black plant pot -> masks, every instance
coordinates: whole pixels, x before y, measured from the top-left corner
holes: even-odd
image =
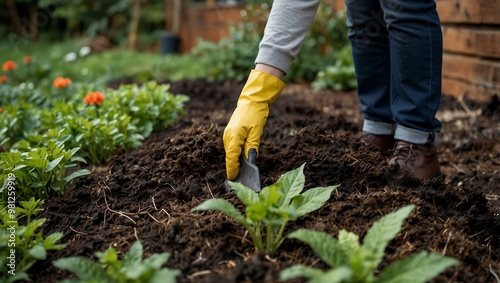
[[[176,34],[168,32],[165,32],[161,34],[160,45],[160,50],[162,55],[165,55],[179,52],[180,41],[180,37]]]

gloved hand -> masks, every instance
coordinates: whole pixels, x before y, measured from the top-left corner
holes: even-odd
[[[246,83],[241,93],[235,110],[228,124],[225,129],[223,137],[224,146],[226,153],[226,171],[228,180],[234,180],[237,176],[239,172],[239,157],[243,146],[246,158],[248,159],[248,153],[249,149],[254,148],[258,152],[260,141],[269,112],[269,105],[274,102],[284,88],[286,84],[278,78],[268,73],[256,70],[252,70]]]

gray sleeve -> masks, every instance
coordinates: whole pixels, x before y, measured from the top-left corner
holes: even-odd
[[[310,28],[313,21],[319,5],[320,0],[275,0],[272,7],[265,29],[263,38],[259,46],[259,52],[254,63],[261,63],[275,67],[285,72],[288,72],[292,63],[300,50],[302,43]]]

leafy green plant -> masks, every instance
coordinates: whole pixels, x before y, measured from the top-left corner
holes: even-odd
[[[37,130],[40,125],[39,110],[31,104],[25,102],[14,105],[5,105],[0,115],[0,145],[8,147],[20,140],[24,139],[25,135],[33,133]]]
[[[96,256],[99,260],[98,264],[86,258],[80,257],[71,257],[59,259],[53,262],[53,265],[61,269],[70,271],[78,276],[79,280],[64,280],[60,283],[81,282],[90,282],[141,283],[153,282],[172,283],[176,281],[176,277],[180,274],[180,270],[173,270],[161,267],[170,257],[169,253],[154,254],[143,260],[143,248],[140,241],[136,241],[124,256],[123,260],[119,260],[116,250],[111,247],[104,252],[97,252]]]
[[[337,240],[327,233],[305,229],[300,229],[290,234],[288,238],[297,239],[308,244],[321,259],[330,266],[330,270],[324,271],[302,265],[297,265],[284,269],[280,274],[280,280],[287,280],[299,277],[309,277],[309,283],[318,282],[357,282],[394,283],[398,282],[411,283],[423,283],[433,278],[447,268],[459,263],[456,259],[423,251],[419,253],[394,262],[386,267],[375,277],[375,273],[384,256],[384,252],[389,242],[400,232],[403,222],[415,207],[412,205],[408,205],[394,212],[387,214],[373,224],[365,236],[361,245],[359,241],[359,235],[341,229]]]
[[[284,240],[283,235],[285,228],[289,221],[293,221],[304,215],[320,208],[330,197],[332,191],[339,186],[320,187],[309,189],[302,193],[301,192],[304,188],[305,178],[303,172],[305,164],[297,168],[282,175],[277,182],[264,188],[258,193],[240,183],[230,182],[238,198],[246,207],[246,214],[245,216],[234,206],[225,199],[210,199],[193,208],[192,211],[215,210],[219,211],[233,218],[247,229],[250,236],[255,246],[258,251],[264,251],[272,257]]]
[[[46,199],[54,194],[61,195],[66,187],[76,178],[91,173],[86,169],[79,169],[68,175],[67,173],[69,168],[74,167],[81,162],[85,163],[85,160],[75,154],[80,148],[74,148],[70,150],[65,150],[63,142],[56,142],[50,139],[44,147],[32,148],[24,152],[12,151],[0,153],[0,181],[2,185],[0,192],[3,201],[7,200],[8,190],[8,181],[11,175],[15,176],[15,187],[17,192],[16,197],[19,200],[26,200],[32,197],[39,199]]]
[[[30,281],[27,272],[37,261],[47,259],[47,251],[64,249],[65,245],[57,243],[62,237],[63,233],[54,233],[44,238],[42,232],[36,232],[44,223],[46,219],[37,219],[32,221],[31,217],[42,210],[43,201],[32,198],[28,201],[21,201],[17,207],[12,201],[6,206],[0,203],[0,282],[14,282],[20,280]],[[27,221],[25,226],[20,224],[19,220],[26,217]]]
[[[357,85],[355,70],[351,53],[351,46],[346,44],[339,52],[335,54],[335,58],[334,63],[325,67],[325,69],[319,72],[314,80],[311,85],[315,90],[330,88],[337,91],[344,90],[355,89]]]
[[[74,116],[64,117],[65,125],[72,137],[68,142],[69,147],[79,145],[81,148],[80,155],[91,164],[96,165],[103,163],[120,148],[125,150],[139,146],[144,138],[135,125],[131,123],[131,117],[122,113],[116,112],[108,112],[103,114],[100,118],[91,118]]]
[[[114,108],[119,109],[126,114],[131,117],[131,121],[140,131],[143,136],[148,136],[152,131],[166,127],[177,121],[180,115],[184,113],[183,108],[185,102],[189,100],[188,96],[179,94],[175,95],[169,92],[170,85],[166,84],[160,85],[153,80],[144,84],[140,87],[134,84],[126,85],[121,85],[117,90],[109,89],[107,92],[108,99],[105,100],[102,106],[107,109]]]

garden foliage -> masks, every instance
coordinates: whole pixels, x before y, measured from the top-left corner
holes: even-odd
[[[43,218],[34,220],[31,217],[41,211],[43,201],[32,198],[28,201],[20,201],[18,205],[11,204],[7,205],[0,203],[0,281],[5,283],[21,280],[30,280],[27,272],[30,267],[39,260],[46,260],[48,251],[63,249],[66,245],[58,243],[64,234],[60,233],[54,233],[44,238],[42,233],[36,231],[42,226],[45,221]],[[22,222],[26,225],[21,224]]]
[[[343,230],[339,231],[338,240],[327,233],[305,229],[300,229],[288,235],[288,238],[297,239],[309,245],[322,260],[329,265],[330,269],[326,271],[301,265],[297,265],[284,269],[280,274],[280,280],[287,280],[299,277],[305,277],[309,279],[308,283],[333,282],[397,283],[423,283],[430,280],[449,267],[458,264],[458,260],[440,255],[423,251],[417,254],[395,261],[376,274],[377,269],[383,259],[387,245],[401,230],[403,222],[415,207],[412,205],[408,205],[394,212],[387,214],[373,224],[366,234],[361,245],[357,234]]]
[[[76,178],[90,173],[89,169],[77,169],[85,164],[98,165],[107,161],[110,156],[120,150],[126,150],[139,146],[145,137],[155,130],[164,128],[173,123],[183,114],[183,105],[189,98],[184,95],[175,95],[169,92],[169,85],[160,85],[155,82],[148,82],[141,86],[135,85],[123,85],[118,89],[105,89],[102,85],[73,82],[69,77],[55,77],[54,79],[32,80],[20,83],[17,79],[25,68],[32,68],[35,63],[24,64],[8,61],[3,64],[6,79],[0,85],[0,145],[4,151],[0,153],[0,181],[5,181],[0,188],[1,201],[6,201],[7,192],[5,182],[10,173],[15,175],[16,199],[26,200],[32,197],[43,199],[62,194],[65,188]]]
[[[348,39],[345,12],[335,10],[324,1],[320,1],[320,6],[310,30],[301,46],[301,50],[284,79],[290,82],[313,82],[317,88],[351,89],[356,87],[355,75],[351,57]],[[272,1],[248,1],[242,14],[244,15],[242,23],[233,27],[229,36],[216,43],[200,40],[189,56],[197,58],[199,70],[205,70],[200,75],[207,78],[220,81],[231,80],[242,81],[247,77],[250,69],[254,67],[259,43],[263,36],[264,28],[270,9]],[[319,72],[322,76],[317,76]]]
[[[76,280],[64,280],[60,283],[81,282],[79,283],[102,282],[129,283],[172,283],[176,282],[176,277],[180,274],[180,270],[174,270],[161,267],[170,257],[169,253],[154,254],[143,260],[143,248],[140,241],[136,241],[130,248],[128,252],[124,255],[123,260],[118,259],[117,251],[111,247],[104,252],[95,252],[100,263],[96,263],[86,258],[80,257],[71,257],[58,259],[52,263],[60,269],[67,270],[75,274],[79,278]]]
[[[294,221],[304,215],[320,208],[330,197],[332,191],[339,186],[320,187],[309,189],[301,193],[304,188],[305,178],[303,173],[304,165],[286,173],[281,176],[277,182],[264,188],[258,193],[240,183],[230,182],[231,187],[235,190],[236,195],[241,202],[245,205],[245,216],[234,206],[225,199],[209,199],[192,209],[192,211],[215,210],[219,211],[233,218],[246,228],[255,246],[258,251],[264,251],[272,257],[284,240],[283,236],[287,225],[290,221]]]

